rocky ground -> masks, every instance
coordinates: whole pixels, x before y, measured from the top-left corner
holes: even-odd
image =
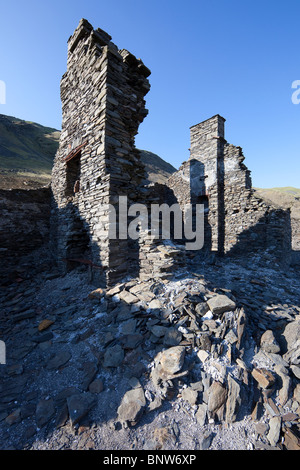
[[[0,167],[0,189],[8,190],[17,189],[36,189],[49,186],[51,181],[51,173],[45,173],[41,174],[22,171],[5,170]]]
[[[256,258],[244,262],[229,260],[198,263],[187,272],[176,273],[170,280],[142,282],[130,280],[109,290],[98,289],[88,282],[88,274],[81,267],[62,277],[42,264],[35,273],[19,270],[13,279],[1,286],[1,313],[0,338],[6,344],[6,364],[0,365],[1,382],[0,395],[0,449],[61,450],[65,449],[80,450],[270,450],[300,450],[300,342],[300,273],[292,269],[285,271],[271,264],[262,266]]]

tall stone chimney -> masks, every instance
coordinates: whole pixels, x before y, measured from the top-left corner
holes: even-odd
[[[129,269],[134,267],[135,260],[131,258],[132,251],[128,245],[131,240],[110,240],[109,235],[109,205],[117,204],[119,196],[128,196],[128,205],[138,199],[138,187],[144,175],[144,170],[138,152],[135,148],[135,138],[139,125],[147,114],[144,97],[150,88],[148,78],[150,71],[142,62],[126,50],[118,50],[108,34],[100,29],[95,29],[83,18],[68,42],[67,70],[61,80],[62,126],[59,148],[55,158],[52,176],[52,186],[53,200],[52,215],[53,249],[59,266],[64,270],[70,269],[79,262],[89,264],[105,283],[112,283],[121,278]]]

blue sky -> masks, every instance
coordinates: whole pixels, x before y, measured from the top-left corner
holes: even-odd
[[[120,49],[125,48],[142,60],[152,73],[150,77],[151,91],[145,96],[149,114],[140,127],[136,142],[137,147],[152,151],[177,167],[189,157],[189,127],[218,113],[226,119],[225,137],[228,141],[243,148],[246,164],[252,173],[253,186],[263,187],[286,186],[299,187],[300,160],[299,143],[300,104],[292,104],[292,83],[300,78],[299,55],[299,31],[300,1],[296,0],[283,2],[248,0],[177,0],[125,1],[65,0],[46,2],[31,0],[2,1],[0,21],[0,78],[6,85],[6,104],[0,104],[0,113],[10,115],[59,129],[61,125],[61,108],[59,85],[61,77],[66,70],[67,41],[82,18],[86,18],[95,28],[100,27],[112,35],[112,40]]]

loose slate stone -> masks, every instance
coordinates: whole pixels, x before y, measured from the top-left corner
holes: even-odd
[[[264,389],[270,388],[275,382],[275,377],[269,370],[262,368],[258,369],[253,369],[252,374],[252,375],[261,387]]]
[[[291,383],[291,380],[289,376],[289,371],[285,368],[281,366],[276,365],[274,368],[274,372],[281,378],[281,387],[279,391],[278,398],[279,403],[283,406],[285,405],[288,400],[289,396],[289,391]]]
[[[185,348],[182,346],[177,346],[158,353],[154,360],[155,365],[151,372],[151,379],[154,384],[158,385],[162,381],[166,383],[166,381],[170,381],[174,378],[182,377],[188,374],[188,370],[180,371],[184,363],[185,352]]]
[[[246,322],[246,316],[245,312],[243,308],[241,308],[241,309],[238,316],[237,323],[237,332],[238,340],[236,345],[237,349],[240,349],[243,345],[243,341],[245,332]]]
[[[44,332],[46,333],[41,333],[33,336],[31,340],[37,343],[40,343],[48,341],[52,339],[53,337],[53,333],[51,332]]]
[[[162,367],[165,371],[166,372],[170,374],[174,374],[179,371],[182,367],[184,362],[185,352],[185,348],[180,346],[176,346],[168,349],[162,352],[160,358],[160,362],[162,366]]]
[[[168,329],[165,334],[164,339],[164,344],[167,346],[178,346],[182,339],[182,335],[180,331],[175,327],[173,328],[168,328]]]
[[[169,328],[159,325],[155,325],[151,327],[150,330],[156,337],[163,337],[167,333],[168,329]]]
[[[286,429],[284,435],[284,444],[288,451],[289,450],[300,450],[300,440],[297,436],[292,430],[293,429]]]
[[[219,315],[225,312],[235,310],[236,306],[235,302],[233,302],[230,298],[225,295],[216,295],[207,301],[207,303],[212,313],[216,315]]]
[[[40,428],[46,425],[50,420],[53,416],[55,412],[55,409],[53,399],[52,399],[47,400],[43,399],[38,402],[36,410],[36,421],[39,428]]]
[[[237,336],[232,329],[226,334],[225,339],[227,341],[231,344],[233,344],[237,342],[238,341],[238,337]]]
[[[300,379],[300,367],[295,365],[291,365],[290,368],[296,378]]]
[[[100,300],[103,296],[104,298],[105,293],[104,289],[100,288],[98,288],[89,293],[88,298],[92,300]]]
[[[45,319],[41,321],[38,326],[38,331],[43,331],[47,329],[49,327],[54,323],[54,321],[49,319]]]
[[[299,404],[300,402],[300,383],[298,383],[295,388],[294,391],[293,396],[294,400],[296,400]]]
[[[122,362],[124,358],[124,352],[122,347],[118,344],[115,344],[117,345],[111,347],[106,350],[104,357],[104,364],[103,362],[104,367],[118,367]]]
[[[84,377],[82,386],[84,390],[87,390],[91,382],[92,382],[96,375],[98,368],[97,364],[93,362],[89,361],[90,362],[85,362],[83,365]]]
[[[240,390],[240,386],[236,380],[234,379],[229,375],[228,378],[228,397],[226,403],[226,416],[225,418],[227,423],[231,423],[235,421],[239,408],[241,404]]]
[[[299,342],[300,334],[300,320],[298,320],[288,323],[284,330],[283,335],[285,339],[287,347],[287,350],[291,350],[294,349]]]
[[[208,411],[212,413],[214,413],[218,411],[224,404],[226,400],[227,395],[227,391],[226,389],[220,382],[214,381],[210,387],[208,391]]]
[[[271,446],[276,446],[280,436],[281,426],[281,418],[280,416],[276,416],[272,418],[271,418],[269,422],[270,429],[267,435],[267,438]]]
[[[122,291],[122,292],[118,294],[119,298],[125,302],[129,304],[135,303],[139,301],[139,298],[134,295],[131,293],[127,291]]]
[[[76,394],[68,398],[67,402],[69,414],[72,424],[73,425],[77,424],[82,418],[86,416],[96,403],[95,397],[89,392],[85,392],[87,393],[82,393]]]
[[[99,378],[97,379],[96,379],[92,382],[91,382],[89,386],[89,390],[90,392],[95,394],[100,393],[102,392],[104,388],[103,381]]]
[[[207,303],[205,302],[201,302],[197,304],[195,308],[196,314],[200,316],[201,317],[205,315],[209,310],[209,307]]]
[[[200,450],[207,450],[211,445],[212,441],[214,437],[214,434],[212,433],[213,432],[207,431],[202,438],[200,442]]]
[[[155,396],[154,400],[148,405],[148,410],[149,412],[159,408],[162,406],[162,400],[159,396]]]
[[[132,425],[136,424],[140,418],[143,412],[144,408],[146,404],[146,401],[143,389],[140,387],[132,389],[126,392],[117,411],[118,413],[118,420],[123,423],[128,423]]]
[[[280,347],[275,338],[272,330],[266,330],[263,334],[261,338],[260,345],[263,351],[267,352],[268,353],[273,353],[275,354],[280,352]]]
[[[138,347],[138,345],[140,345],[144,339],[143,335],[139,334],[128,334],[121,338],[120,341],[121,344],[124,349],[134,349]]]
[[[136,330],[137,323],[136,319],[129,319],[121,324],[120,327],[120,333],[124,335],[130,334],[134,334]]]
[[[26,418],[34,415],[36,411],[36,405],[33,403],[26,403],[28,404],[24,404],[21,408],[21,418],[24,419]]]
[[[67,403],[65,403],[58,411],[56,418],[55,423],[56,428],[60,428],[60,427],[64,426],[68,419],[69,415],[69,413]]]
[[[50,370],[58,369],[60,367],[64,365],[70,360],[72,356],[70,352],[68,351],[60,351],[62,352],[58,352],[52,359],[50,359],[47,365],[47,369]]]
[[[209,353],[206,351],[201,349],[197,352],[197,356],[202,363],[204,363],[207,358],[209,357]]]
[[[196,404],[198,397],[198,391],[194,390],[190,387],[183,389],[182,394],[182,398],[186,401],[192,406]]]
[[[204,426],[206,422],[207,412],[207,404],[203,403],[198,406],[198,409],[195,416],[199,425],[202,426]]]
[[[156,310],[162,308],[162,305],[159,299],[154,299],[149,303],[148,308]]]
[[[21,411],[22,410],[19,409],[15,410],[9,415],[5,418],[5,422],[10,426],[17,423],[21,421]]]
[[[60,407],[65,403],[66,403],[67,398],[72,397],[70,396],[74,395],[79,392],[77,388],[73,386],[69,387],[68,387],[60,391],[55,398],[55,402],[56,406]]]

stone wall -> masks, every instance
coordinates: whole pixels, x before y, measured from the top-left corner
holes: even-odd
[[[186,265],[185,249],[183,245],[183,239],[178,240],[174,239],[173,226],[172,222],[175,217],[170,209],[172,205],[177,203],[172,190],[164,184],[155,183],[154,185],[150,185],[144,189],[143,200],[147,208],[147,223],[148,229],[144,230],[141,228],[139,235],[139,276],[141,280],[156,279],[164,279],[172,277],[176,269],[182,268]],[[170,214],[170,225],[168,224],[170,228],[170,236],[166,236],[162,231],[161,219],[163,216],[164,205],[167,210],[164,214]],[[151,228],[156,220],[159,231],[158,236],[151,232]],[[157,205],[158,217],[153,217],[152,206]]]
[[[99,278],[106,282],[112,282],[137,268],[138,256],[134,254],[129,240],[113,240],[109,238],[109,204],[117,205],[119,196],[127,195],[129,204],[138,198],[138,187],[144,176],[144,170],[137,151],[134,146],[134,140],[139,125],[147,114],[145,107],[144,95],[149,91],[150,86],[147,78],[150,72],[141,61],[125,50],[118,50],[117,46],[111,42],[111,36],[99,29],[95,29],[85,20],[81,20],[78,27],[68,42],[68,68],[61,81],[62,119],[62,129],[59,149],[55,158],[52,176],[53,205],[52,210],[52,239],[56,248],[56,257],[62,269],[69,269],[76,259],[92,263]]]
[[[0,250],[1,272],[0,281],[9,279],[15,269],[20,269],[24,258],[40,248],[47,246],[50,222],[50,188],[40,188],[42,189],[30,190],[15,189],[11,190],[0,190]],[[32,262],[32,266],[28,268],[33,270],[34,266]]]
[[[178,172],[171,175],[168,183],[182,206],[187,203],[195,203],[204,204],[205,210],[205,249],[210,252],[240,254],[259,252],[274,259],[280,263],[288,263],[290,258],[291,238],[290,212],[267,205],[262,199],[255,196],[252,190],[250,172],[243,162],[244,156],[241,148],[228,143],[224,137],[224,129],[225,119],[217,115],[201,123],[191,127],[191,140],[190,157],[188,161],[183,163]]]
[[[259,252],[273,261],[288,263],[291,241],[290,212],[271,207],[254,195],[251,186],[250,172],[245,165],[242,149],[228,143],[224,136],[225,119],[218,115],[191,127],[191,141],[190,158],[169,179],[166,185],[157,184],[145,186],[145,170],[138,151],[135,147],[135,138],[139,125],[147,114],[144,98],[150,88],[148,78],[150,71],[142,62],[125,49],[119,50],[109,35],[100,29],[95,29],[85,20],[81,20],[78,27],[68,41],[67,71],[61,79],[62,127],[59,149],[55,158],[52,175],[52,195],[51,244],[55,258],[60,268],[65,271],[80,263],[86,263],[99,281],[109,285],[131,276],[144,279],[167,277],[178,267],[183,266],[187,260],[183,236],[178,239],[171,232],[169,240],[158,239],[149,233],[150,226],[140,225],[138,236],[132,239],[127,232],[131,218],[122,219],[119,210],[120,197],[126,196],[126,210],[134,203],[142,204],[149,210],[145,216],[150,224],[151,204],[179,204],[183,212],[185,204],[204,204],[205,240],[204,251],[225,254],[243,254]],[[189,260],[196,254],[189,252]],[[116,232],[114,238],[110,229]]]
[[[292,262],[295,266],[296,265],[300,266],[300,219],[297,217],[293,217],[292,215],[291,219],[292,237]]]

